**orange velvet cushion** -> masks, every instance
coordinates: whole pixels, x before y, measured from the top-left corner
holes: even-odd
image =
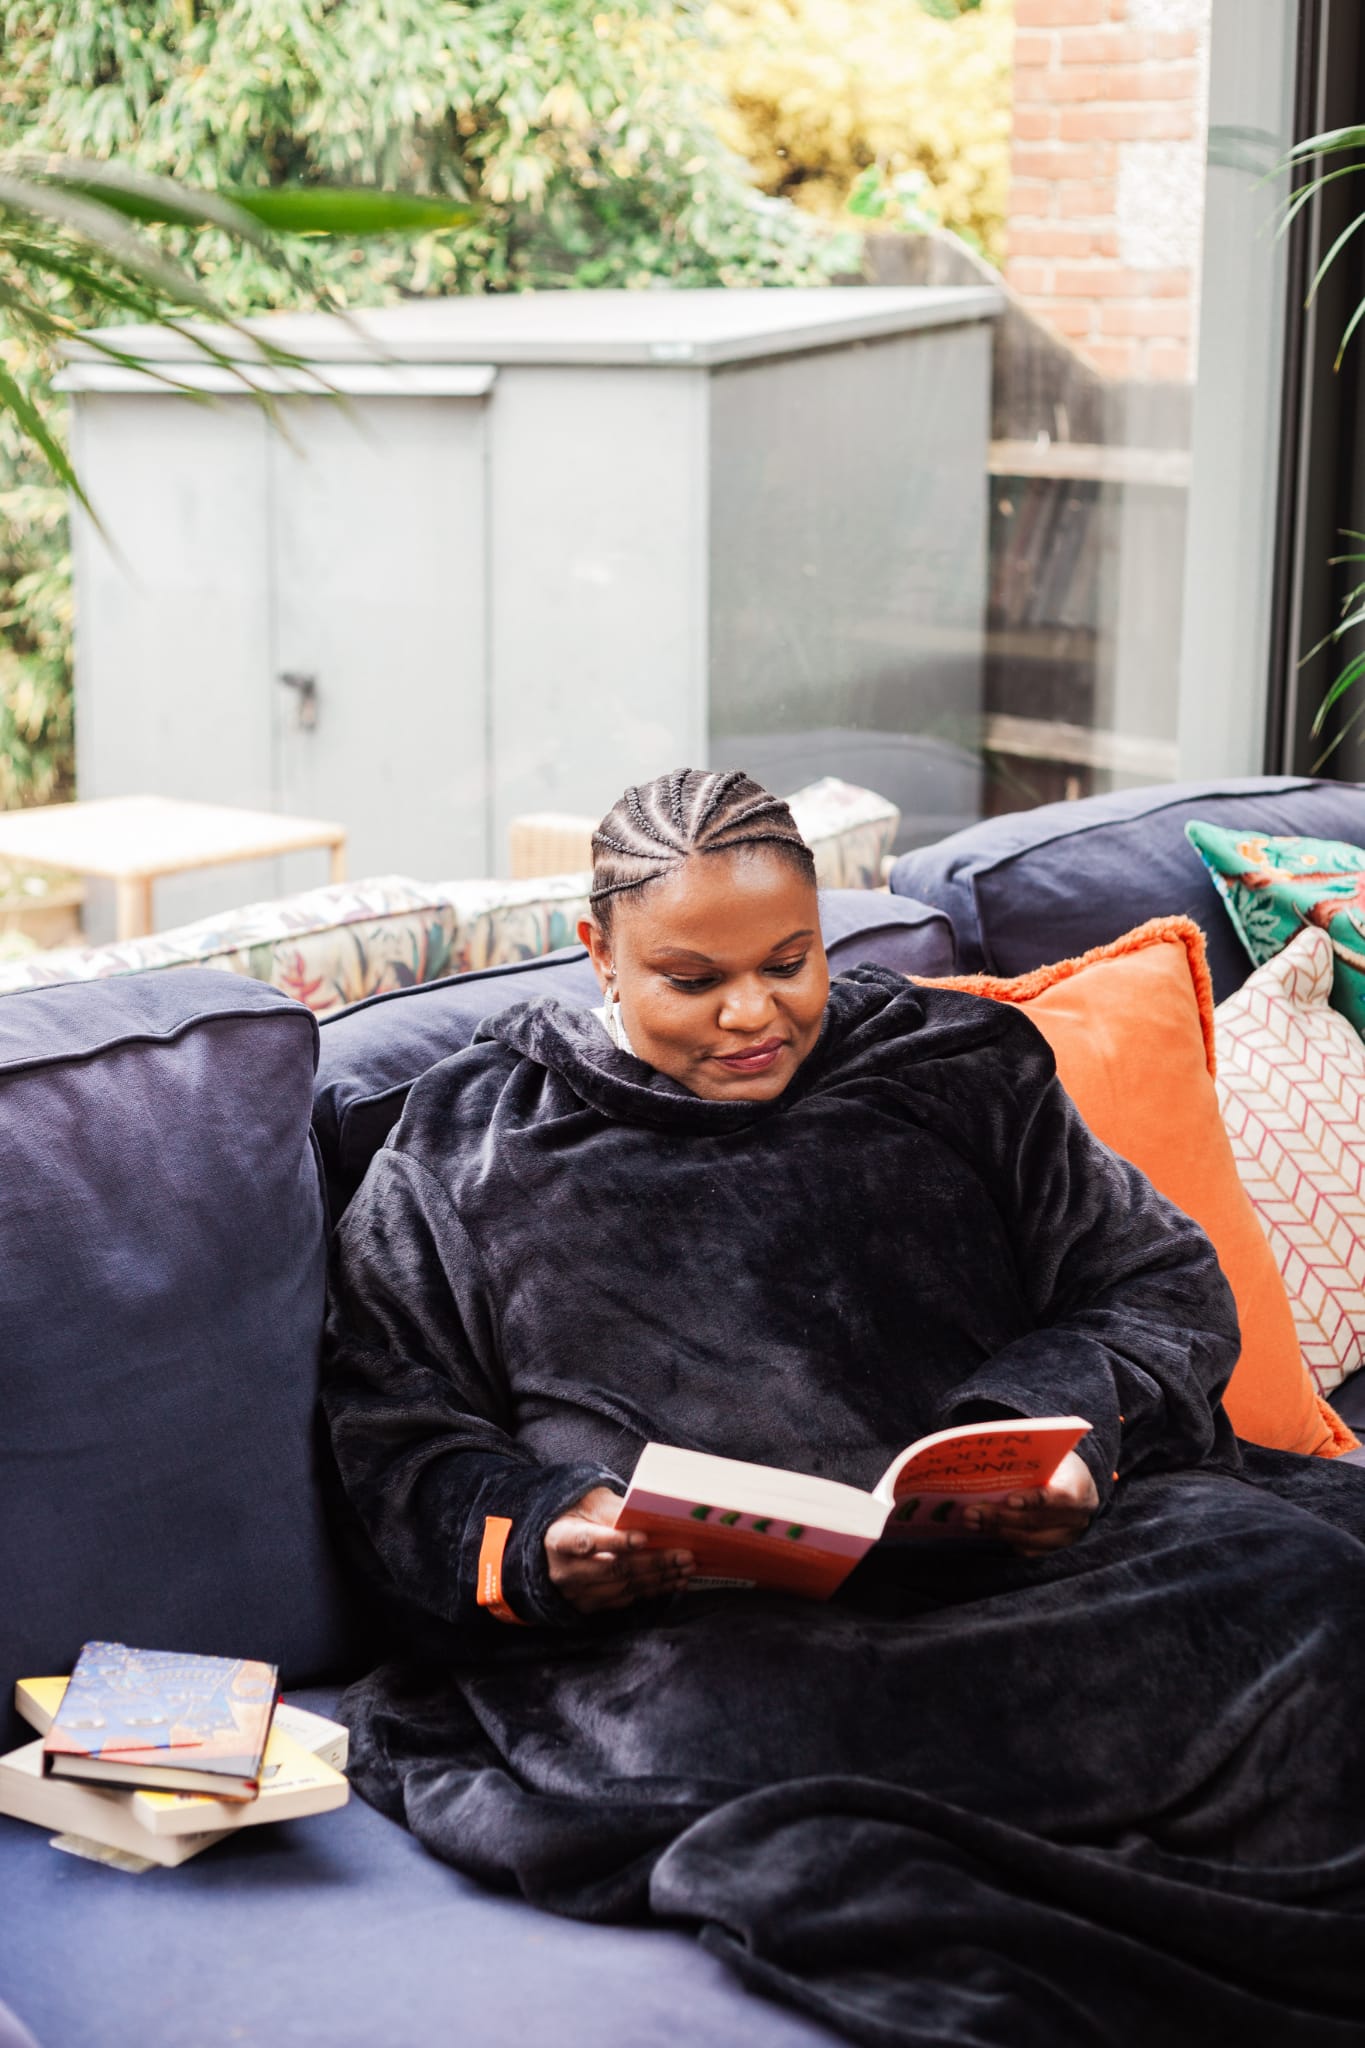
[[[1315,1389],[1303,1363],[1293,1317],[1274,1255],[1239,1178],[1214,1089],[1213,1003],[1201,932],[1189,919],[1174,917],[1152,921],[1104,947],[1017,978],[961,977],[932,983],[1022,1005],[1053,1048],[1060,1079],[1095,1135],[1132,1163],[1209,1234],[1236,1297],[1244,1347],[1224,1400],[1238,1434],[1264,1446],[1331,1456],[1354,1447],[1356,1439]]]

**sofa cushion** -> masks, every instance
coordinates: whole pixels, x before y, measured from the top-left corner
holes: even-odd
[[[33,2036],[9,2007],[0,2001],[0,2048],[38,2048]]]
[[[432,978],[464,963],[459,956],[460,916],[457,904],[437,888],[399,876],[386,876],[325,887],[250,905],[165,932],[95,947],[71,947],[34,954],[0,966],[0,992],[196,964],[272,983],[321,1016],[378,990]]]
[[[1288,777],[1252,777],[1134,789],[990,819],[938,843],[903,855],[892,870],[891,889],[945,909],[953,920],[962,970],[1017,975],[1059,957],[1083,953],[1158,915],[1186,914],[1205,931],[1216,1000],[1221,1001],[1245,980],[1250,965],[1219,901],[1213,881],[1184,838],[1184,825],[1192,818],[1253,832],[1365,841],[1365,785]]]
[[[1331,1404],[1337,1412],[1357,1434],[1365,1431],[1365,1365],[1358,1368],[1335,1388],[1330,1396]],[[1365,1462],[1365,1450],[1352,1454],[1355,1460]]]
[[[1209,871],[1249,960],[1258,966],[1274,958],[1309,925],[1325,932],[1330,943],[1329,959],[1334,968],[1330,1000],[1359,1033],[1365,1034],[1365,848],[1339,841],[1253,834],[1191,820],[1185,832]]]
[[[661,1930],[584,1925],[483,1890],[432,1857],[400,1827],[354,1798],[345,1809],[313,1818],[249,1830],[172,1870],[154,1869],[133,1877],[50,1850],[44,1830],[0,1818],[0,1904],[6,1997],[45,2048],[320,2048],[517,2048],[542,2040],[560,2048],[676,2048],[681,2028],[689,2040],[741,2048],[837,2048],[833,2037],[813,2022],[749,1994],[691,1936]],[[329,1711],[329,1696],[304,1692],[300,1703]]]
[[[1216,1012],[1217,1092],[1237,1167],[1285,1281],[1304,1358],[1321,1392],[1329,1393],[1365,1360],[1365,1047],[1355,1027],[1331,1005],[1334,958],[1329,934],[1311,926],[1253,974]]]
[[[68,1669],[86,1638],[273,1659],[293,1678],[337,1667],[347,1653],[345,1618],[313,1475],[312,1422],[325,1267],[322,1190],[308,1123],[317,1028],[309,1013],[270,987],[209,970],[187,969],[12,994],[0,1000],[0,1411],[1,1687],[26,1673]]]
[[[357,1189],[369,1163],[396,1124],[412,1082],[438,1061],[470,1044],[481,1018],[523,1000],[548,997],[587,1008],[602,999],[584,948],[571,947],[551,955],[377,996],[323,1022],[315,1098],[314,1122],[324,1162],[333,1221],[338,1219]],[[951,927],[942,911],[879,891],[821,891],[821,921],[833,973],[867,960],[904,973],[936,974],[951,971],[955,959]]]
[[[1213,1083],[1213,1014],[1202,939],[1190,919],[1155,920],[1107,946],[1011,980],[988,977],[959,978],[948,985],[1024,1006],[1056,1054],[1058,1075],[1095,1135],[1146,1174],[1155,1187],[1206,1229],[1237,1300],[1243,1347],[1224,1401],[1239,1436],[1273,1448],[1332,1456],[1355,1445],[1353,1436],[1310,1381],[1277,1263],[1240,1180]]]

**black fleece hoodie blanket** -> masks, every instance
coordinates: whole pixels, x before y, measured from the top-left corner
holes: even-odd
[[[1238,1353],[1236,1312],[1207,1239],[1089,1134],[1058,1083],[1047,1045],[1015,1008],[907,984],[870,967],[835,982],[821,1039],[782,1097],[769,1104],[703,1101],[611,1045],[594,1019],[548,1003],[509,1009],[419,1083],[339,1231],[324,1402],[361,1546],[406,1649],[347,1696],[358,1789],[458,1868],[564,1914],[690,1926],[748,1980],[858,2042],[933,2048],[1361,2047],[1365,2042],[1365,1470],[1237,1446],[1218,1398]],[[552,1517],[604,1477],[622,1484],[649,1438],[870,1484],[908,1440],[965,1418],[1080,1412],[1103,1510],[1079,1544],[1040,1563],[989,1550],[872,1558],[831,1604],[717,1591],[584,1623],[548,1584],[541,1539]],[[526,1627],[496,1621],[474,1603],[485,1515],[511,1518],[504,1592]]]

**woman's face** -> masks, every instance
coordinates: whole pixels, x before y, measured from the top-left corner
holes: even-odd
[[[667,879],[614,898],[609,943],[589,919],[578,926],[604,989],[613,970],[626,1033],[637,1056],[702,1097],[715,1100],[768,1100],[780,1095],[817,1041],[829,991],[829,972],[820,933],[816,889],[785,860],[760,846],[724,854],[694,855]]]

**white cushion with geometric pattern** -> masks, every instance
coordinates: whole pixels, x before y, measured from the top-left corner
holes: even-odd
[[[1267,1232],[1290,1298],[1304,1359],[1320,1391],[1326,1395],[1365,1360],[1365,1042],[1345,1017],[1329,1006],[1335,959],[1327,931],[1309,926],[1214,1010],[1218,1097],[1241,1180]]]

